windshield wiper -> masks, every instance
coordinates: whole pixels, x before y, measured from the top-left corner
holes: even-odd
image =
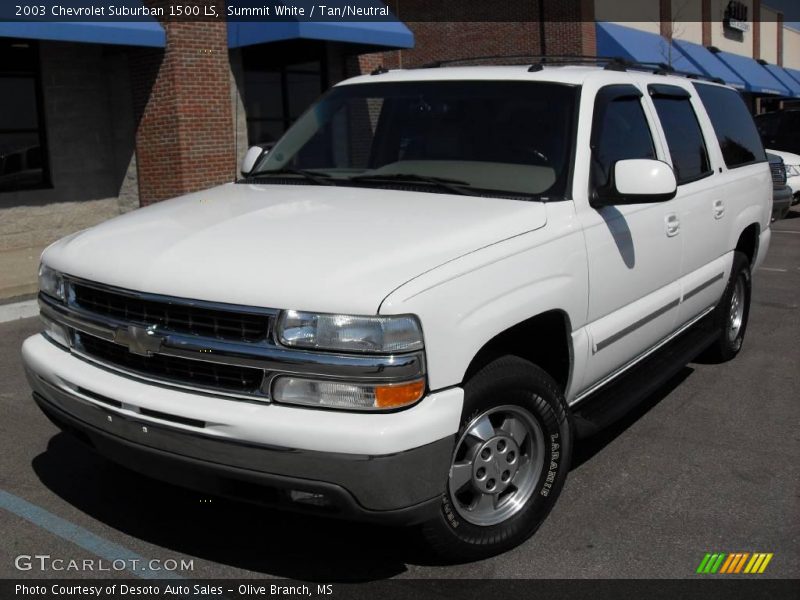
[[[423,183],[436,186],[460,195],[479,195],[475,191],[467,189],[471,184],[465,181],[440,177],[415,174],[393,173],[385,174],[373,174],[355,175],[347,178],[348,181],[362,182],[396,182]]]
[[[303,169],[286,168],[284,169],[269,171],[261,171],[249,174],[243,181],[248,182],[267,177],[291,175],[299,175],[318,185],[336,185],[329,174]]]

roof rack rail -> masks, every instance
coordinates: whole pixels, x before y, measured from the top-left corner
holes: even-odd
[[[679,70],[665,63],[645,62],[632,62],[628,61],[627,68],[631,70],[639,70],[658,74],[680,76],[690,79],[708,81],[716,83],[725,84],[724,80],[718,77],[707,76],[692,72]]]
[[[568,64],[593,64],[615,62],[625,62],[625,59],[618,57],[601,57],[585,55],[521,55],[489,55],[465,57],[435,61],[421,65],[414,68],[435,68],[463,64],[470,67],[469,63],[481,63],[489,61],[495,64],[514,65],[531,65],[547,63]]]
[[[529,65],[528,71],[533,72],[541,71],[544,66],[591,65],[603,66],[604,70],[623,71],[633,70],[648,72],[660,75],[671,75],[682,76],[690,79],[703,80],[724,84],[723,80],[717,77],[710,77],[695,73],[679,70],[666,63],[660,62],[639,62],[616,56],[562,55],[488,55],[436,61],[421,65],[414,68],[436,68],[444,66],[456,66],[460,64],[471,66],[489,61],[496,65],[517,65],[522,66]]]

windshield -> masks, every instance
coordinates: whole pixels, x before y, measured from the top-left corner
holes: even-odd
[[[476,81],[424,81],[347,85],[334,88],[298,120],[256,166],[251,175],[256,176],[279,172],[314,176],[315,182],[325,177],[331,184],[380,186],[390,182],[424,186],[437,184],[449,193],[459,189],[475,193],[522,195],[539,199],[556,199],[564,196],[568,180],[578,87],[552,83],[480,80]]]

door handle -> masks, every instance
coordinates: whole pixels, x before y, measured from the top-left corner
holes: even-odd
[[[725,211],[725,207],[724,202],[720,199],[714,201],[713,206],[713,214],[715,219],[719,219],[723,216]]]
[[[680,229],[680,223],[679,219],[677,215],[673,213],[666,216],[665,219],[665,229],[667,237],[672,237],[678,234]]]

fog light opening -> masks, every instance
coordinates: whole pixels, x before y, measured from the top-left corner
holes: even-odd
[[[325,494],[305,491],[301,490],[290,490],[288,494],[291,501],[302,504],[320,507],[329,507],[333,505]]]

